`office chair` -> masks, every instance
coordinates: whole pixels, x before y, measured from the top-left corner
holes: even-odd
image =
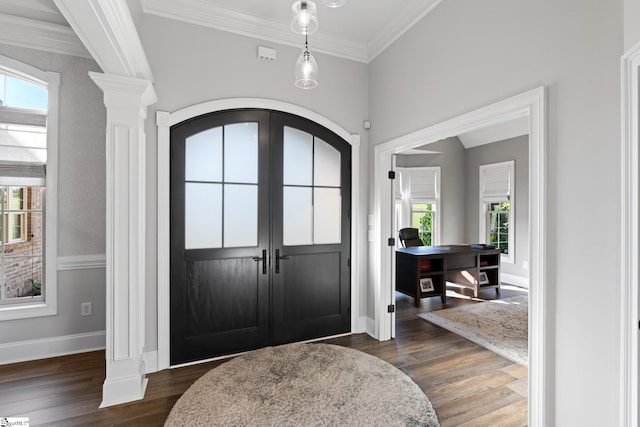
[[[408,247],[423,246],[423,243],[418,234],[418,229],[414,228],[404,228],[399,231],[399,238],[401,242],[403,247],[407,248]]]

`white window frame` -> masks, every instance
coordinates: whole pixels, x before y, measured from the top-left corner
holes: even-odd
[[[488,217],[488,207],[490,203],[510,201],[508,237],[509,254],[501,254],[501,262],[505,263],[514,264],[515,260],[515,165],[515,161],[511,161],[501,162],[483,165],[479,166],[479,237],[480,243],[488,243],[489,236],[487,227]],[[484,179],[488,171],[505,168],[509,167],[509,184],[507,194],[502,194],[489,197],[483,197]]]
[[[41,70],[29,65],[5,56],[0,55],[0,72],[19,77],[47,88],[48,102],[46,125],[47,133],[47,168],[45,194],[44,233],[43,276],[44,280],[43,289],[44,298],[34,301],[5,305],[0,307],[0,321],[55,315],[58,314],[57,260],[57,195],[58,157],[59,91],[60,77],[59,73]],[[42,115],[42,111],[15,108],[0,106],[0,111],[14,112],[19,111],[24,115]]]
[[[432,233],[432,245],[441,245],[441,211],[441,167],[437,166],[432,167],[397,167],[396,169],[400,174],[400,184],[402,196],[401,206],[402,216],[400,223],[405,227],[409,227],[411,223],[412,204],[428,203],[435,206],[435,214],[433,220],[434,221]],[[426,172],[431,171],[435,173],[436,185],[434,198],[413,198],[410,193],[411,187],[412,172]]]

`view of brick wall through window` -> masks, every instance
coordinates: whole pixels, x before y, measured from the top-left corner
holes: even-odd
[[[0,193],[4,194],[5,208],[3,215],[3,251],[0,255],[2,276],[4,284],[4,288],[1,294],[3,300],[31,296],[40,295],[42,280],[43,228],[43,219],[42,204],[44,189],[40,187],[0,187]],[[15,197],[9,202],[8,200],[12,192]],[[15,196],[16,194],[21,194],[22,200]]]

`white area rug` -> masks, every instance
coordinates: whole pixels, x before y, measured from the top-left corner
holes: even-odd
[[[524,366],[528,366],[528,296],[524,295],[497,300],[493,300],[425,313],[417,315],[426,320],[474,342],[504,357]]]
[[[331,426],[440,426],[430,401],[418,386],[404,373],[385,361],[356,350],[331,344],[306,344],[298,343],[260,349],[234,358],[213,369],[196,381],[181,397],[170,412],[165,426]]]

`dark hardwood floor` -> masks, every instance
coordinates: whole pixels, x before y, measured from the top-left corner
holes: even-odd
[[[527,424],[527,369],[417,317],[415,313],[443,308],[439,298],[423,299],[420,308],[413,307],[413,299],[397,294],[396,339],[380,343],[364,333],[327,340],[326,342],[347,346],[369,353],[389,362],[405,372],[421,387],[434,405],[442,426],[523,426]],[[41,425],[54,426],[162,426],[173,405],[185,390],[199,377],[224,361],[212,362],[149,374],[149,383],[144,400],[99,410],[105,365],[103,350],[87,353],[8,365],[0,366],[0,417],[15,416],[29,417],[31,426]],[[447,297],[447,307],[475,302],[466,298]],[[502,298],[524,293],[517,288],[502,290]],[[494,299],[496,294],[492,289],[480,294],[480,298]]]

